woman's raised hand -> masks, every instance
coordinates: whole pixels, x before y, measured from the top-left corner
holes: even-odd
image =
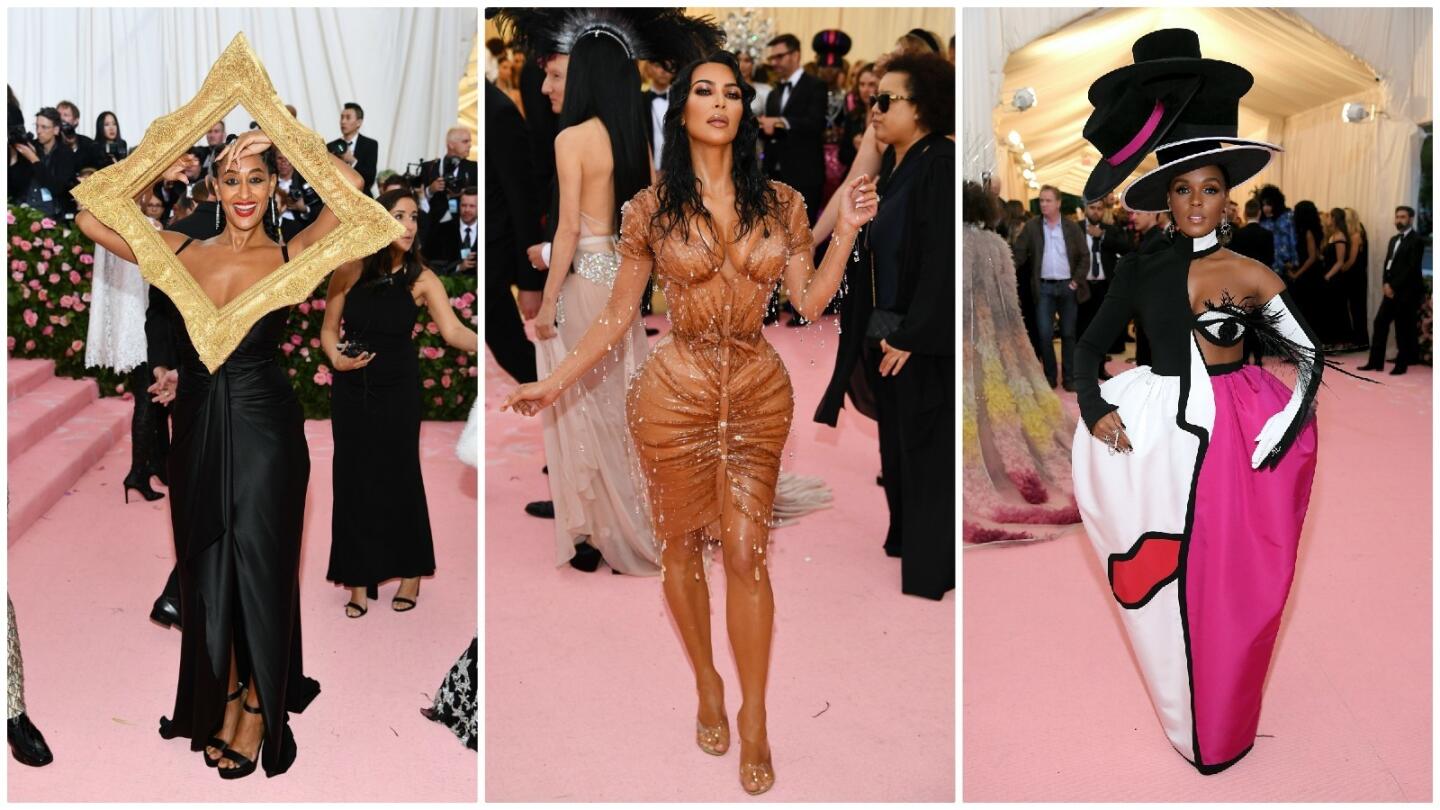
[[[874,217],[878,209],[879,198],[874,181],[867,175],[862,174],[852,180],[842,189],[840,219],[845,225],[858,229]]]
[[[217,157],[218,161],[227,161],[221,165],[226,169],[235,162],[247,156],[259,154],[273,145],[271,139],[262,130],[254,129],[241,134],[232,142],[223,149]]]

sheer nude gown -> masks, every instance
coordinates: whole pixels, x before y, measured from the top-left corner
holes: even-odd
[[[659,574],[659,552],[641,496],[644,482],[638,479],[625,417],[626,386],[648,351],[648,342],[641,322],[636,318],[601,361],[562,394],[554,406],[542,412],[542,425],[555,518],[556,565],[564,565],[574,556],[577,540],[587,538],[611,568],[625,574],[645,576]],[[536,341],[537,370],[542,378],[552,372],[600,315],[610,297],[620,263],[610,225],[580,211],[580,234],[570,272],[564,281],[556,307],[557,338]]]
[[[710,229],[692,221],[688,236],[660,234],[652,225],[658,204],[654,186],[643,190],[624,206],[619,251],[623,257],[619,289],[626,294],[653,272],[669,304],[672,329],[652,350],[628,389],[627,420],[647,484],[653,529],[660,542],[701,540],[750,544],[756,580],[760,579],[782,452],[792,420],[793,394],[789,376],[779,356],[760,331],[771,289],[780,279],[792,255],[803,255],[809,261],[811,234],[802,197],[788,185],[773,183],[780,201],[780,216],[757,224],[739,244],[719,245]]]

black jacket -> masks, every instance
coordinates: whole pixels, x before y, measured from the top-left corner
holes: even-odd
[[[1236,231],[1227,246],[1229,250],[1257,261],[1268,267],[1274,267],[1274,234],[1256,222],[1252,221]]]
[[[373,185],[376,177],[378,157],[378,145],[376,141],[361,134],[357,133],[355,138],[354,153],[356,161],[353,167],[363,178],[362,192],[373,197]],[[326,144],[332,154],[340,155],[344,152],[344,138],[338,138]]]
[[[1413,228],[1407,233],[1394,235],[1387,246],[1386,255],[1388,267],[1384,268],[1383,281],[1391,286],[1397,296],[1417,296],[1423,292],[1423,280],[1421,269],[1424,251],[1423,239]]]
[[[1029,277],[1032,294],[1038,298],[1043,264],[1045,229],[1043,216],[1029,220],[1012,245],[1016,269],[1021,277]],[[1089,300],[1090,294],[1087,279],[1090,261],[1083,231],[1079,224],[1061,215],[1060,222],[1067,249],[1066,253],[1071,265],[1071,280],[1077,283],[1077,301],[1083,303]]]
[[[462,226],[458,217],[453,217],[448,221],[434,224],[429,232],[423,245],[424,255],[433,270],[438,273],[458,272],[457,264],[460,260],[460,248],[469,246],[473,254],[477,246],[481,228],[478,218],[471,224],[470,245],[462,245]]]
[[[950,358],[953,365],[956,317],[954,143],[944,136],[932,135],[913,146],[910,158],[920,162],[906,217],[896,310],[904,315],[900,327],[887,340],[893,347],[914,353],[906,367],[924,357]],[[859,263],[852,259],[847,268],[848,290],[841,304],[841,321],[835,368],[814,416],[814,421],[835,426],[846,394],[859,412],[876,419],[873,393],[866,387],[863,374],[856,373],[855,365],[861,359],[867,325],[872,309],[872,282],[869,256],[862,251]]]
[[[437,201],[448,206],[445,190],[435,194],[430,194],[428,186],[442,175],[456,177],[454,188],[457,197],[465,187],[478,187],[478,162],[465,158],[459,159],[458,165],[449,156],[422,163],[421,178],[426,189],[425,193],[430,196],[432,209]]]
[[[803,73],[784,104],[780,109],[781,88],[777,82],[767,99],[766,114],[783,116],[789,124],[788,128],[777,128],[773,136],[764,140],[764,169],[768,177],[789,184],[802,194],[809,209],[816,210],[825,203],[820,198],[825,180],[824,145],[825,125],[828,106],[828,90],[823,82],[807,73]]]
[[[1102,231],[1100,240],[1101,267],[1107,282],[1113,275],[1120,258],[1135,249],[1133,244],[1119,226],[1101,222],[1100,227]],[[1088,251],[1088,242],[1086,231],[1087,223],[1081,223],[1082,235],[1082,242],[1086,242]],[[1086,268],[1087,278],[1090,271],[1090,263],[1087,255]]]
[[[518,110],[510,99],[492,84],[485,83],[485,218],[483,230],[485,241],[484,274],[488,285],[507,290],[512,283],[524,290],[538,291],[543,289],[545,274],[536,271],[530,266],[526,253],[528,247],[543,241],[541,224],[540,189],[549,189],[549,184],[541,186],[530,159],[531,136]]]
[[[545,190],[550,188],[555,179],[556,171],[554,152],[554,141],[558,133],[558,117],[552,110],[550,100],[540,92],[545,76],[534,59],[527,59],[521,73],[519,85],[524,112],[524,117],[520,124],[530,133],[526,145],[530,152],[530,163],[538,189]],[[487,91],[487,111],[491,102]]]

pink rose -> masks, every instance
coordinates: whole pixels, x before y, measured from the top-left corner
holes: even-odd
[[[123,383],[117,384],[115,389],[117,393],[124,393],[125,387]]]
[[[437,407],[443,405],[443,397],[438,396],[434,398],[434,403]]]
[[[310,311],[310,307],[308,303],[303,302],[298,305],[297,309],[303,314],[308,315]]]
[[[39,290],[42,286],[40,281],[36,279],[32,279],[26,283],[30,289]]]
[[[22,317],[26,325],[33,328],[38,323],[39,317],[33,310],[26,308],[22,314]]]
[[[426,346],[421,349],[422,354],[426,359],[433,360],[437,359],[442,356],[442,352],[439,348],[431,346]]]
[[[23,251],[29,252],[32,248],[32,244],[28,241],[24,241],[22,240],[19,245]]]
[[[301,345],[303,341],[302,337],[297,334],[291,336],[290,341],[291,344],[297,347]]]
[[[468,356],[463,353],[457,353],[455,360],[456,364],[460,366],[465,366],[468,362]]]
[[[414,327],[412,333],[412,338],[418,336],[422,332],[423,328],[418,322]]]
[[[84,345],[84,341],[77,339],[72,342],[71,347],[72,351],[78,352],[83,349]]]
[[[47,248],[53,249],[55,246],[53,239],[49,237],[47,237],[43,240],[42,244]]]
[[[48,300],[48,290],[40,289],[36,291],[37,297],[40,301],[44,301]]]
[[[439,330],[438,325],[433,321],[426,324],[426,331],[433,335],[439,335]]]
[[[53,334],[54,330],[54,326],[47,326],[42,329],[42,336],[49,336]]]
[[[42,219],[40,223],[41,227],[48,230],[54,228],[57,222],[47,217]]]
[[[81,299],[86,302],[91,302],[91,293],[87,291],[81,294]]]
[[[61,278],[58,273],[52,273],[48,275],[48,280],[50,284],[58,284]]]
[[[323,371],[317,371],[313,376],[313,381],[318,385],[326,385],[330,383],[329,375]]]
[[[36,347],[36,341],[32,339],[26,341],[25,346],[25,351],[28,352],[33,351]]]
[[[318,299],[313,302],[313,309],[320,311],[324,311],[326,308],[326,303],[327,303],[325,299]]]
[[[31,291],[28,287],[24,287],[21,289],[22,299],[28,300],[31,296]]]
[[[468,368],[469,376],[473,378],[478,376],[478,366],[471,366]]]
[[[294,352],[294,346],[290,343],[285,343],[281,345],[281,349],[284,354],[288,356]]]
[[[63,272],[67,272],[71,270],[72,266],[67,262],[61,262],[61,269]]]
[[[33,233],[38,233],[41,229],[40,223],[36,222],[31,223],[29,230]]]
[[[461,313],[464,319],[469,320],[473,320],[474,316],[473,312],[470,308],[462,309]]]
[[[79,259],[82,265],[92,265],[94,260],[92,254],[82,254]]]
[[[452,386],[452,378],[447,374],[442,376],[441,381],[440,381],[443,388],[448,389]]]
[[[288,370],[290,376],[295,377],[293,376],[297,376],[297,370],[293,368],[292,368]]]
[[[17,344],[17,340],[12,336],[7,337],[7,350],[13,351]]]
[[[82,282],[82,277],[77,271],[71,270],[68,277],[71,283],[77,285]]]
[[[426,378],[422,383],[422,388],[429,389],[434,387],[436,383],[434,379]]]
[[[303,347],[299,350],[302,358],[309,359],[310,355],[309,349]]]
[[[65,355],[67,357],[73,357],[75,353],[73,349],[67,349]]]
[[[78,313],[83,312],[87,309],[86,305],[82,303],[77,300],[74,305],[73,309]]]
[[[15,282],[19,283],[23,282],[24,275],[23,272],[16,271],[12,273],[12,277]]]
[[[300,327],[302,331],[307,330],[311,327],[308,320],[300,322]]]
[[[73,245],[71,249],[73,254],[82,254],[83,250],[82,246],[77,244],[78,245]]]
[[[13,213],[7,210],[7,224],[14,224],[16,220],[15,219]]]
[[[321,341],[317,338],[312,338],[309,342],[310,348],[321,348]]]
[[[73,297],[67,294],[62,296],[60,300],[60,305],[65,308],[71,308],[73,301]]]
[[[60,317],[60,326],[64,327],[68,327],[70,325],[70,321],[68,315],[64,315]]]
[[[16,235],[12,235],[10,238],[11,243],[16,246],[22,245],[22,240],[20,236]]]
[[[41,255],[42,259],[48,259],[52,258],[53,254],[50,250],[42,250]]]

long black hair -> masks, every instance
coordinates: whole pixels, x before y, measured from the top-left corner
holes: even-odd
[[[640,89],[640,77],[634,62],[627,55],[622,45],[611,36],[584,36],[578,40],[570,53],[559,127],[563,130],[597,117],[607,131],[611,143],[614,195],[613,232],[619,233],[621,206],[650,184],[650,165],[647,158],[646,128],[649,120]]]
[[[678,228],[688,241],[690,223],[697,215],[715,224],[703,204],[688,145],[689,137],[680,121],[691,91],[694,72],[702,65],[712,63],[725,65],[733,74],[742,94],[742,115],[732,147],[732,173],[738,218],[736,242],[740,241],[759,223],[768,235],[767,218],[779,213],[778,196],[761,169],[757,154],[759,124],[751,105],[757,91],[741,77],[737,58],[728,51],[721,50],[688,65],[677,75],[669,93],[669,103],[664,119],[664,144],[661,178],[657,185],[658,210],[657,219],[667,234]]]
[[[355,286],[386,281],[391,278],[392,264],[392,252],[390,243],[363,259],[361,274]],[[398,279],[406,289],[411,288],[425,268],[424,259],[420,249],[420,240],[418,233],[402,257],[403,275]],[[419,212],[419,201],[408,188],[398,188],[383,193],[375,200],[389,213],[401,199],[411,199]]]
[[[1317,207],[1313,201],[1307,200],[1302,200],[1294,206],[1293,222],[1296,238],[1297,250],[1306,250],[1304,236],[1307,232],[1313,234],[1317,251],[1323,249],[1324,243],[1324,233]],[[1298,256],[1299,261],[1303,263],[1304,256]]]
[[[122,136],[121,133],[118,118],[112,111],[104,111],[97,116],[94,140],[98,143],[105,143],[109,140],[105,137],[104,131],[104,127],[106,116],[111,116],[115,118],[117,131],[116,140],[120,140]]]

